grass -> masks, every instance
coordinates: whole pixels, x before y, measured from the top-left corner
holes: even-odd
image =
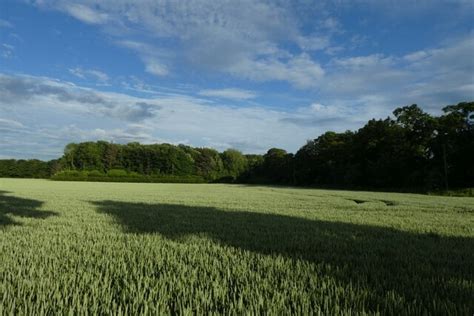
[[[56,182],[44,180],[0,179],[0,314],[176,314],[385,314],[473,314],[474,304],[474,199],[465,197],[446,197],[409,194],[359,192],[211,184],[155,184]]]

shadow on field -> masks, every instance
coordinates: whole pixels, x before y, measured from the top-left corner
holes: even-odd
[[[322,265],[324,269],[342,283],[371,289],[369,296],[375,295],[373,303],[376,304],[388,299],[388,291],[393,291],[409,302],[422,300],[428,307],[435,300],[446,300],[463,305],[470,304],[474,289],[467,282],[474,280],[474,238],[446,237],[435,234],[418,234],[400,231],[391,228],[307,219],[271,214],[225,211],[210,207],[196,207],[167,204],[148,204],[111,201],[92,202],[98,207],[99,212],[112,215],[123,227],[125,232],[144,234],[158,233],[177,241],[188,235],[205,235],[224,245],[263,254],[275,254],[294,259],[299,259]],[[324,265],[329,264],[331,269]]]
[[[21,225],[12,219],[11,216],[22,217],[36,218],[43,219],[48,217],[57,215],[57,213],[50,211],[43,211],[38,209],[43,205],[43,202],[37,200],[20,198],[15,196],[7,195],[9,192],[0,190],[0,228],[5,226],[14,225]]]

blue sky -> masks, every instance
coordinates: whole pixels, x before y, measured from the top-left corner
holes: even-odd
[[[23,1],[1,0],[0,5],[0,158],[36,158],[47,159],[59,157],[66,143],[102,139],[122,143],[137,141],[144,143],[164,142],[213,147],[217,149],[235,148],[247,153],[262,153],[274,146],[294,152],[307,141],[328,130],[341,131],[360,128],[369,118],[386,118],[396,107],[416,103],[430,113],[438,114],[443,106],[474,99],[474,1],[347,1],[343,0],[325,1],[219,1],[215,0],[181,1],[84,0],[80,1],[53,0]]]

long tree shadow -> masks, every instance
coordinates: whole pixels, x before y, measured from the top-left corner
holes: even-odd
[[[409,302],[416,301],[429,307],[436,300],[451,302],[468,310],[474,310],[472,281],[474,277],[474,239],[466,237],[448,237],[435,234],[416,234],[383,227],[314,220],[271,214],[225,211],[210,207],[196,207],[167,204],[148,204],[111,201],[92,202],[98,207],[99,212],[110,214],[121,224],[126,232],[143,234],[158,233],[174,240],[180,240],[188,235],[203,234],[222,244],[262,254],[275,254],[299,260],[305,260],[323,266],[331,266],[331,275],[344,284],[351,284],[365,288],[370,288],[374,306],[384,300],[389,291],[393,291]]]
[[[39,210],[43,203],[43,202],[37,200],[21,198],[10,195],[6,195],[10,192],[0,190],[0,228],[5,226],[14,225],[18,225],[20,224],[11,217],[23,217],[43,219],[53,216],[57,215],[57,212]]]

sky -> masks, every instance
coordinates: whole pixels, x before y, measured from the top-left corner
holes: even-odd
[[[294,153],[308,141],[329,130],[339,132],[361,128],[371,118],[387,118],[395,108],[416,103],[429,113],[440,114],[443,106],[474,99],[474,1],[367,0],[361,1],[200,0],[179,1],[173,0],[47,0],[25,1],[0,0],[0,158],[29,158],[50,159],[60,157],[65,145],[71,142],[105,140],[120,143],[128,142],[185,144],[198,147],[210,147],[220,150],[234,148],[246,153],[263,153],[274,146]]]

